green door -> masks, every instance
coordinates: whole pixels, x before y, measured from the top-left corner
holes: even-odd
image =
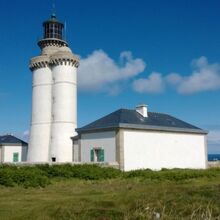
[[[19,153],[13,153],[13,162],[18,162],[19,158]]]
[[[100,162],[104,162],[104,149],[100,149],[99,151],[99,155],[98,158],[99,156],[98,161]]]
[[[92,148],[90,151],[90,161],[93,162],[94,162],[94,150]]]

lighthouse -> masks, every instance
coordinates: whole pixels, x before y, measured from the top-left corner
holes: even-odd
[[[30,68],[32,72],[32,112],[28,156],[28,162],[38,163],[51,162],[72,162],[72,142],[71,137],[74,136],[77,125],[77,69],[79,65],[79,58],[73,54],[67,43],[63,37],[64,24],[57,19],[55,14],[52,14],[51,18],[43,23],[44,34],[42,39],[37,43],[41,50],[40,56],[32,58],[30,62]]]

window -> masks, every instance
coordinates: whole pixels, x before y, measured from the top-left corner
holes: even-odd
[[[91,159],[90,157],[91,161],[92,162],[104,162],[104,149],[98,148],[97,149],[93,148],[95,149],[91,149],[90,154]]]
[[[18,162],[19,158],[19,153],[13,153],[13,162]]]

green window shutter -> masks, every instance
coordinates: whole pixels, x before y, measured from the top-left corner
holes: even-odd
[[[90,151],[90,158],[91,162],[94,162],[94,150],[92,148]]]
[[[19,153],[13,153],[13,162],[18,162],[19,157]]]
[[[99,154],[99,160],[100,162],[104,162],[104,149],[100,149]]]

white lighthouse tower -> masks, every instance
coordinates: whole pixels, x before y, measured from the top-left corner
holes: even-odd
[[[31,59],[30,68],[33,74],[32,93],[32,116],[30,134],[28,156],[28,162],[72,162],[72,143],[71,138],[75,133],[75,129],[77,126],[77,69],[79,65],[79,58],[73,54],[67,43],[63,38],[63,24],[57,20],[55,14],[52,14],[51,18],[43,23],[44,31],[44,38],[37,43],[41,49],[41,55]]]

